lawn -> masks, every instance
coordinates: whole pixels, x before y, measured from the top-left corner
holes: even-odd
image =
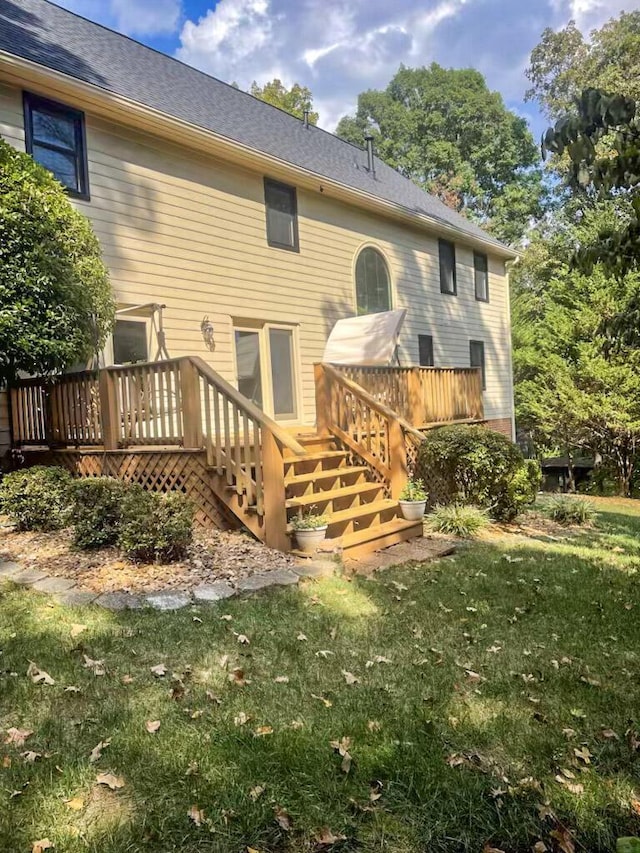
[[[66,609],[7,583],[0,588],[0,851],[29,851],[34,841],[48,837],[56,853],[146,851],[261,851],[354,850],[370,852],[532,850],[610,851],[619,835],[640,834],[640,630],[637,589],[640,560],[640,504],[601,500],[597,528],[574,536],[498,537],[465,547],[454,558],[388,571],[372,579],[331,579],[171,614],[144,612],[114,614],[96,609]]]

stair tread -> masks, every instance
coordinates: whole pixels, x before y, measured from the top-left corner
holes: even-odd
[[[285,486],[288,486],[313,482],[316,480],[329,479],[333,477],[337,477],[350,474],[365,473],[369,470],[366,466],[347,466],[342,468],[326,469],[319,471],[289,476],[285,478]]]
[[[320,451],[312,453],[307,453],[303,456],[289,456],[284,458],[285,464],[312,461],[319,461],[324,459],[337,458],[343,458],[348,455],[348,451],[336,450],[329,451]]]
[[[338,511],[329,515],[329,527],[334,524],[373,514],[398,507],[397,501],[390,499],[382,499],[347,509]]]
[[[325,503],[338,498],[360,494],[365,494],[377,490],[382,490],[381,484],[377,483],[359,483],[351,486],[328,490],[300,496],[292,498],[286,500],[285,504],[287,508],[291,508],[312,505],[318,503]]]
[[[343,549],[347,549],[352,546],[391,534],[407,530],[412,527],[416,528],[416,536],[421,535],[422,527],[422,522],[408,521],[402,518],[399,518],[363,529],[352,533],[344,534],[340,539]]]

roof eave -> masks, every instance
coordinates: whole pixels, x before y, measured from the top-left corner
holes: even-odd
[[[273,173],[275,168],[283,176],[296,179],[299,184],[334,197],[444,236],[448,236],[490,253],[505,260],[515,260],[518,256],[518,252],[496,241],[466,232],[440,219],[385,199],[287,161],[205,128],[195,125],[142,103],[11,53],[0,49],[0,61],[9,70],[26,75],[28,82],[43,85],[54,83],[65,90],[72,90],[91,102],[98,95],[106,105],[130,116],[136,126],[145,125],[163,136],[169,136],[173,142],[187,142],[199,150],[215,150],[216,154],[245,165],[251,164],[264,172]],[[24,80],[18,80],[18,85],[24,85]]]

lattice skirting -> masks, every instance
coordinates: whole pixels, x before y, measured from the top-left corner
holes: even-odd
[[[161,492],[180,491],[189,496],[196,506],[196,522],[201,526],[226,530],[241,527],[240,522],[213,491],[209,483],[211,475],[206,467],[206,453],[195,451],[156,450],[150,451],[120,451],[106,452],[65,450],[59,451],[25,453],[26,464],[52,464],[67,468],[74,476],[81,477],[111,476],[131,483],[137,483],[147,490]]]

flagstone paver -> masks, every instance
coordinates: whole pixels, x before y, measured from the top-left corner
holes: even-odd
[[[98,599],[98,593],[90,591],[81,590],[75,587],[66,591],[54,595],[54,600],[58,603],[63,605],[72,607],[89,605]]]
[[[95,603],[100,606],[113,611],[120,611],[130,609],[140,609],[143,605],[143,599],[126,592],[108,592],[102,594],[95,599]]]
[[[56,577],[46,577],[33,584],[33,589],[39,592],[54,594],[66,592],[75,586],[75,581],[66,578]]]
[[[26,568],[15,574],[10,577],[10,580],[15,583],[23,585],[31,585],[48,577],[45,572],[31,568]]]
[[[237,587],[240,592],[252,592],[260,590],[272,585],[272,581],[270,578],[269,573],[258,573],[250,576],[239,581]]]
[[[145,596],[145,601],[152,607],[157,610],[166,611],[181,609],[191,603],[191,597],[188,593],[171,591],[166,591],[149,594]]]
[[[23,570],[21,566],[14,562],[4,561],[6,562],[0,562],[0,578],[10,578]]]
[[[201,585],[193,589],[193,594],[195,601],[205,603],[214,602],[228,598],[236,594],[236,590],[227,582],[220,581]]]

